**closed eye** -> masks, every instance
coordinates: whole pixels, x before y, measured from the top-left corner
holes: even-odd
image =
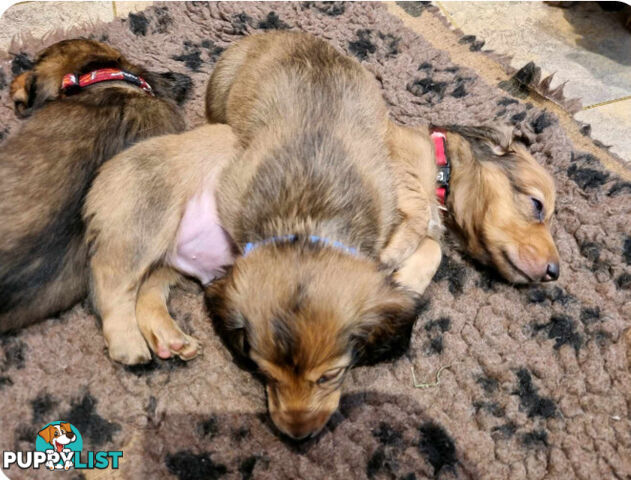
[[[542,222],[544,218],[544,207],[542,202],[536,198],[531,196],[531,200],[533,205],[534,215],[536,219],[540,222]]]
[[[317,385],[321,385],[335,381],[340,379],[343,373],[346,369],[344,366],[339,368],[333,369],[326,372],[317,380]]]

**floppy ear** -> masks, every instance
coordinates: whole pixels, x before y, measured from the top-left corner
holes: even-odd
[[[418,295],[395,284],[386,285],[386,291],[372,300],[365,310],[360,321],[356,326],[351,336],[355,365],[370,365],[398,358],[406,352],[409,346],[413,327],[418,317],[427,304]]]
[[[36,89],[35,84],[35,74],[31,71],[27,71],[14,78],[10,87],[10,96],[14,103],[14,109],[17,116],[21,118],[24,118],[30,115],[35,93],[32,90]]]
[[[70,424],[68,423],[61,423],[60,426],[64,429],[66,433],[71,432],[72,432],[72,429]]]
[[[488,125],[475,127],[465,126],[451,126],[446,129],[462,136],[470,142],[474,144],[483,144],[487,146],[493,154],[500,156],[508,153],[511,144],[515,136],[515,131],[512,126],[503,124],[495,126]]]
[[[49,426],[41,430],[38,434],[44,439],[46,443],[50,443],[54,435],[55,426],[50,425]]]
[[[147,71],[140,74],[151,86],[156,96],[173,100],[179,105],[182,105],[188,98],[193,85],[191,77],[182,73],[174,72],[157,73]]]
[[[10,89],[11,98],[13,99],[15,112],[18,117],[25,118],[31,115],[33,111],[41,107],[48,101],[59,97],[60,84],[53,78],[39,75],[31,70],[20,75],[13,80]]]
[[[211,283],[205,290],[205,301],[207,309],[213,323],[214,328],[222,340],[227,346],[238,363],[246,363],[249,368],[253,363],[249,356],[249,348],[247,331],[249,327],[247,319],[238,311],[232,307],[229,297],[232,290],[230,272],[222,278]]]

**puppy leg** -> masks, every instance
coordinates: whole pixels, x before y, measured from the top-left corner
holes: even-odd
[[[172,354],[177,355],[184,360],[189,360],[201,353],[201,346],[194,338],[187,335],[181,330],[168,312],[167,303],[170,288],[181,277],[178,273],[167,267],[161,267],[151,273],[141,286],[138,295],[136,307],[136,316],[139,328],[150,347],[159,357],[165,359],[170,358]]]
[[[108,257],[94,256],[91,263],[92,271],[92,291],[94,304],[101,317],[104,337],[111,360],[130,365],[148,362],[151,358],[151,354],[136,322],[135,311],[137,287],[135,282],[121,277],[106,260]]]
[[[437,270],[441,262],[442,254],[440,244],[434,239],[430,237],[425,237],[421,242],[418,248],[410,257],[406,259],[401,267],[395,274],[394,277],[397,282],[420,294],[424,292]]]
[[[402,220],[392,236],[385,249],[381,252],[380,261],[388,268],[395,269],[403,262],[415,252],[421,240],[427,232],[429,223],[430,213],[429,198],[423,193],[422,189],[411,189],[407,187],[398,188],[398,205]]]
[[[423,174],[423,158],[431,158],[431,146],[428,151],[427,143],[419,134],[411,129],[398,126],[390,121],[388,129],[386,141],[388,145],[390,161],[395,177],[397,188],[397,204],[402,220],[383,251],[380,259],[383,264],[393,269],[397,267],[416,250],[421,240],[428,233],[433,197],[428,192],[421,178]]]

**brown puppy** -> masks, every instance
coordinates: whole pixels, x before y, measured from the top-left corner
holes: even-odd
[[[0,148],[0,285],[0,332],[24,326],[69,307],[85,295],[87,288],[87,250],[83,243],[84,227],[80,213],[84,197],[99,166],[113,155],[141,139],[184,129],[184,122],[175,104],[164,97],[172,95],[165,80],[128,62],[117,50],[99,42],[88,40],[67,40],[52,45],[38,55],[34,69],[16,77],[10,89],[17,114],[29,117],[18,132],[10,137]],[[62,79],[67,73],[82,74],[103,68],[121,69],[143,78],[153,86],[153,96],[128,82],[114,81],[98,83],[74,92],[61,92]]]
[[[237,353],[254,361],[267,379],[268,408],[276,427],[295,439],[317,434],[337,407],[345,374],[353,365],[379,361],[393,356],[408,345],[416,313],[416,295],[394,283],[379,263],[396,266],[415,249],[428,227],[430,212],[425,191],[407,192],[418,200],[409,213],[397,211],[399,185],[387,140],[389,125],[387,111],[376,82],[356,61],[342,55],[325,42],[305,34],[279,32],[245,38],[225,52],[215,68],[207,92],[207,114],[211,122],[229,123],[245,152],[223,170],[217,194],[220,221],[244,255],[237,257],[231,272],[208,288],[208,305],[218,328]]]
[[[513,283],[521,283],[556,280],[560,274],[559,256],[549,228],[555,205],[555,189],[553,179],[536,161],[509,127],[447,127],[445,145],[451,168],[450,191],[446,201],[446,224],[459,235],[464,250],[481,263],[496,268],[504,278]],[[392,146],[401,152],[391,159],[421,158],[421,177],[425,189],[430,189],[437,172],[430,127],[403,128],[399,126],[391,138]],[[440,260],[440,248],[434,237],[423,240],[419,250],[407,260],[398,272],[399,280],[419,291],[423,291],[434,274]],[[438,206],[437,198],[432,198],[432,210]]]
[[[151,359],[150,347],[161,359],[176,355],[185,360],[193,359],[201,351],[198,342],[180,330],[170,315],[166,304],[170,288],[183,274],[197,279],[204,285],[223,272],[223,268],[233,262],[233,246],[219,225],[215,204],[215,189],[221,169],[232,160],[238,152],[236,139],[227,125],[207,125],[178,135],[168,135],[147,140],[122,152],[106,163],[95,180],[85,202],[84,214],[88,230],[86,237],[91,250],[92,296],[94,305],[102,320],[104,334],[111,359],[127,364],[143,363]]]

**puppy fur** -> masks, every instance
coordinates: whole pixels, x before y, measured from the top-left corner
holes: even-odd
[[[103,166],[86,199],[84,213],[88,231],[86,237],[90,246],[91,292],[94,306],[102,321],[105,339],[111,359],[127,364],[137,364],[151,360],[150,349],[163,359],[175,355],[185,360],[193,358],[202,350],[197,341],[182,331],[169,314],[166,304],[170,289],[182,276],[174,267],[178,252],[178,233],[190,201],[203,193],[214,194],[216,180],[221,170],[238,152],[236,138],[227,125],[207,125],[178,135],[168,135],[144,141],[115,156]],[[195,216],[196,225],[208,221],[208,217]],[[220,248],[209,244],[208,249]],[[232,263],[230,254],[227,264]]]
[[[450,192],[446,205],[447,214],[443,216],[446,226],[456,234],[464,251],[480,263],[494,268],[510,283],[522,283],[557,280],[559,273],[559,256],[550,230],[555,204],[555,189],[552,177],[531,155],[512,127],[502,126],[485,126],[475,127],[447,126],[446,152],[451,164]],[[423,291],[433,276],[440,262],[440,232],[441,218],[435,214],[438,205],[436,197],[432,197],[430,209],[432,213],[430,232],[413,255],[406,260],[397,272],[398,280],[419,292]],[[392,146],[401,153],[390,157],[394,162],[406,158],[418,158],[422,165],[416,173],[425,190],[435,188],[433,183],[437,172],[429,127],[397,127]]]
[[[550,229],[555,206],[555,188],[553,178],[530,154],[525,145],[511,127],[450,127],[447,136],[448,154],[454,163],[450,185],[453,195],[448,199],[447,208],[450,213],[447,223],[459,234],[465,250],[475,259],[498,270],[504,278],[513,283],[522,283],[557,280],[560,272],[560,259]]]
[[[184,123],[175,103],[167,98],[171,95],[166,80],[130,63],[114,48],[92,40],[77,39],[59,42],[42,51],[37,58],[33,69],[17,77],[10,87],[17,115],[28,118],[19,130],[0,147],[0,295],[0,332],[24,326],[68,308],[84,296],[87,289],[87,251],[83,242],[84,225],[80,213],[84,198],[99,166],[113,155],[143,138],[183,130]],[[144,77],[154,88],[155,98],[128,83],[116,82],[99,83],[67,97],[60,92],[62,77],[68,73],[84,73],[103,67],[117,67]]]
[[[399,185],[387,140],[390,125],[385,104],[374,78],[354,60],[344,56],[323,41],[302,33],[277,32],[245,38],[224,52],[210,80],[207,95],[207,116],[211,122],[228,123],[245,151],[223,171],[217,194],[220,221],[242,251],[247,243],[268,241],[237,259],[228,275],[211,285],[207,292],[209,309],[219,331],[236,353],[253,360],[266,378],[269,412],[277,428],[294,439],[317,434],[337,407],[344,376],[353,365],[376,362],[392,357],[407,347],[417,312],[417,296],[392,280],[388,272],[414,250],[426,232],[430,214],[426,193],[421,188],[405,192],[419,201],[408,213],[397,208]],[[356,255],[322,242],[308,240],[311,234],[358,250]],[[278,239],[287,235],[296,235],[293,240]]]

